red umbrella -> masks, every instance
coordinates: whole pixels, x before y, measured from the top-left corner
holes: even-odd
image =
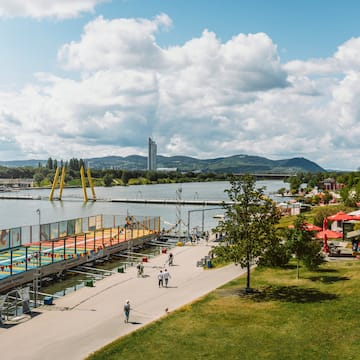
[[[305,222],[304,225],[304,229],[308,231],[318,231],[322,230],[322,228],[310,223]],[[289,228],[293,229],[294,227],[294,225],[289,225]]]
[[[330,221],[344,221],[351,220],[355,217],[344,212],[339,212],[335,214],[327,217]]]
[[[324,236],[328,237],[326,238],[328,239],[332,239],[341,238],[343,237],[342,233],[335,231],[333,231],[328,229],[324,231],[318,231],[320,232],[316,233],[315,238],[322,239],[324,239]]]
[[[322,228],[313,224],[309,223],[305,223],[305,229],[309,231],[321,231],[322,229]]]

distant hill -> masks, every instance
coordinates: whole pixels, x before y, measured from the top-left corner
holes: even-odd
[[[291,174],[299,172],[309,172],[313,173],[320,172],[325,172],[327,171],[315,163],[307,159],[298,157],[294,158],[279,160],[271,160],[264,157],[245,155],[237,155],[226,157],[222,157],[211,159],[201,159],[185,156],[176,156],[168,157],[157,155],[157,168],[175,168],[180,171],[195,171],[225,173],[270,173],[277,174],[282,173]],[[85,159],[92,169],[108,169],[113,168],[127,170],[147,170],[147,157],[137,155],[125,156],[127,157],[115,156],[111,156]],[[24,160],[22,161],[0,161],[0,165],[12,167],[23,167],[27,166],[36,167],[41,163],[43,165],[47,164],[47,160]]]

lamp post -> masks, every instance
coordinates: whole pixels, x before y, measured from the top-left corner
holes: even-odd
[[[40,271],[41,265],[41,213],[40,209],[37,209],[36,212],[38,214],[39,232],[39,248],[37,256],[37,266],[34,273],[34,279],[33,283],[34,295],[35,309],[37,306],[38,300],[39,282],[41,274],[41,269]]]
[[[39,242],[41,239],[40,231],[41,217],[41,210],[38,208],[36,211],[36,212],[38,215],[39,232]]]
[[[38,208],[36,211],[38,215],[39,232],[39,247],[38,262],[38,266],[41,267],[41,210]]]

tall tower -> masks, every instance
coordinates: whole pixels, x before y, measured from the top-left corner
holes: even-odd
[[[150,170],[156,170],[157,166],[156,162],[157,152],[157,145],[149,136],[148,143],[148,164],[147,169]]]

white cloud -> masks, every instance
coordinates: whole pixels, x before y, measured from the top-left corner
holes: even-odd
[[[360,133],[360,107],[357,100],[360,94],[360,73],[356,60],[360,51],[360,39],[351,39],[340,46],[331,58],[305,61],[293,61],[286,64],[281,64],[276,44],[265,34],[240,34],[223,43],[213,32],[206,30],[197,38],[193,38],[181,45],[163,48],[156,41],[157,33],[169,29],[173,22],[167,15],[162,14],[153,19],[106,19],[100,16],[87,24],[79,41],[65,44],[59,49],[58,56],[64,67],[79,72],[79,79],[75,80],[49,74],[37,74],[37,82],[26,87],[20,93],[0,93],[0,134],[0,155],[9,159],[10,153],[19,158],[61,158],[140,154],[146,155],[147,136],[152,136],[158,144],[158,152],[163,155],[185,155],[206,158],[237,154],[254,154],[274,159],[303,156],[329,168],[356,169],[359,165],[360,151],[357,144]]]
[[[88,12],[94,12],[95,6],[109,0],[27,0],[2,0],[0,3],[0,17],[21,17],[42,18],[51,17],[60,19],[73,18]]]
[[[163,27],[166,28],[171,25],[171,19],[163,13],[152,21],[145,19],[123,19],[107,20],[100,16],[86,25],[80,42],[73,42],[65,45],[59,50],[58,55],[59,60],[62,61],[67,69],[93,71],[106,68],[107,69],[141,68],[145,69],[162,67],[162,49],[156,44],[154,33]]]

